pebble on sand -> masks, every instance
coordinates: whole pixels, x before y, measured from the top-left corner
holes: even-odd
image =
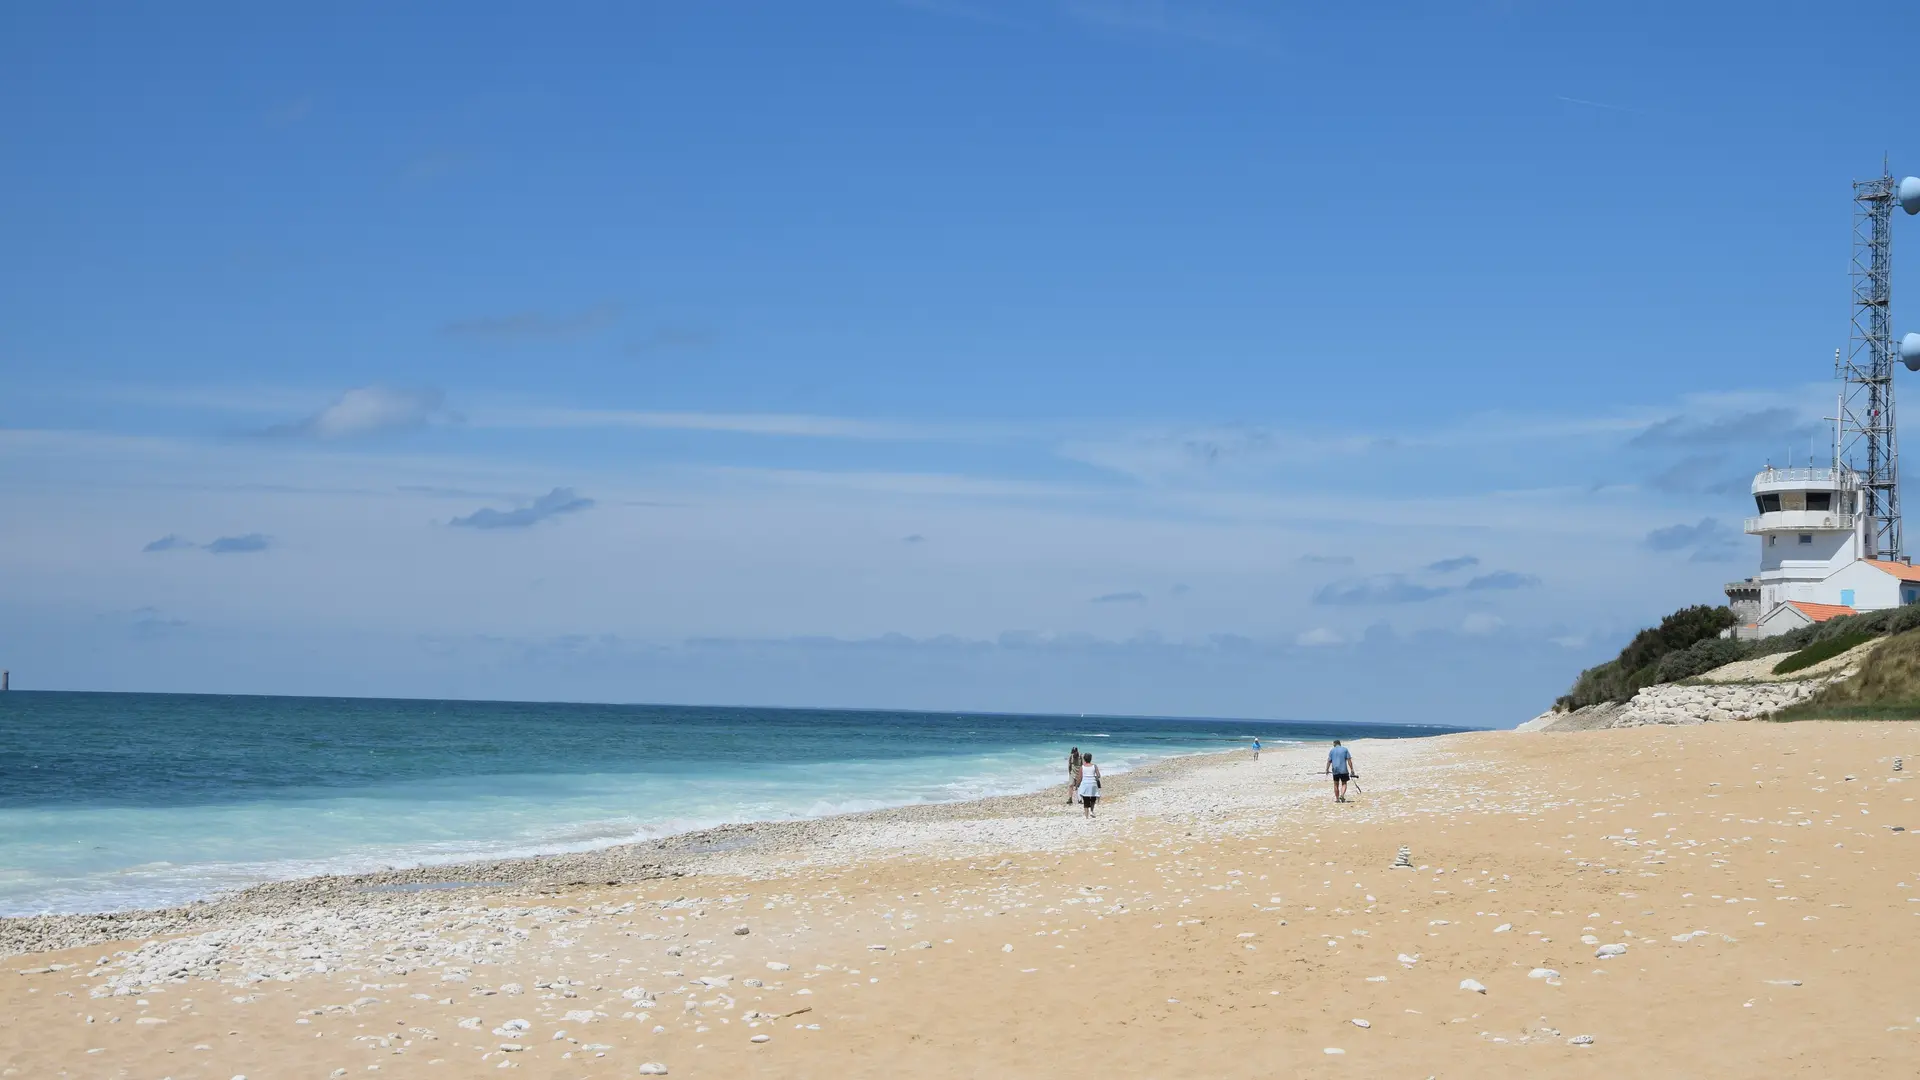
[[[758,1044],[762,1044],[770,1041],[770,1036],[765,1034],[759,1034],[751,1037],[750,1042]]]
[[[1600,946],[1595,952],[1595,957],[1603,959],[1622,955],[1629,949],[1625,943],[1614,943]]]
[[[640,1065],[637,1071],[641,1075],[668,1075],[668,1069],[666,1065],[656,1062],[648,1062]]]
[[[1529,973],[1529,978],[1540,979],[1559,979],[1561,976],[1557,970],[1549,968],[1534,968]]]
[[[1487,988],[1475,979],[1462,979],[1458,986],[1462,990],[1483,994],[1487,993]]]
[[[1367,1029],[1371,1027],[1370,1021],[1363,1019],[1356,1018],[1349,1021],[1352,1025],[1363,1029]]]

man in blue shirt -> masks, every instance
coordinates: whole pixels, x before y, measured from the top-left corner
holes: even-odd
[[[1336,802],[1346,802],[1346,784],[1356,772],[1350,751],[1341,744],[1340,740],[1335,740],[1329,752],[1325,771],[1332,775],[1335,791]]]

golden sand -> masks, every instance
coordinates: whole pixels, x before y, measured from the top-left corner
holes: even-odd
[[[1900,724],[1750,724],[1541,735],[1487,733],[1355,748],[1366,790],[1345,806],[1328,799],[1317,749],[1274,753],[1194,772],[1219,798],[1155,816],[1147,788],[1090,824],[1060,805],[1067,849],[912,853],[795,866],[757,879],[704,877],[519,900],[521,933],[473,943],[488,963],[410,969],[398,947],[376,963],[248,986],[199,978],[98,998],[129,943],[6,959],[0,971],[0,1077],[275,1078],[460,1076],[631,1077],[653,1062],[677,1077],[1772,1077],[1848,1071],[1859,1077],[1920,1076],[1920,841],[1920,778],[1920,727]],[[1404,844],[1416,870],[1388,869]],[[462,934],[453,918],[430,932]]]

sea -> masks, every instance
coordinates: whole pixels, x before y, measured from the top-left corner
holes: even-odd
[[[1065,781],[1065,754],[1077,745],[1110,773],[1175,756],[1289,742],[1429,736],[1459,729],[1416,725],[682,706],[11,691],[0,695],[0,916],[116,911],[171,906],[268,880],[591,849],[730,823],[790,819],[1033,791]]]

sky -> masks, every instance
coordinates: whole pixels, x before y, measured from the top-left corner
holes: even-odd
[[[1640,627],[1755,570],[1757,543],[1740,532],[1753,470],[1827,452],[1834,349],[1846,345],[1852,180],[1920,168],[1910,80],[1865,47],[1856,17],[1821,5],[1483,2],[1296,5],[1136,0],[831,0],[713,3],[6,5],[0,22],[0,660],[19,688],[369,695],[1227,716],[1508,726],[1530,717]],[[1895,221],[1895,332],[1920,327],[1920,222]]]

